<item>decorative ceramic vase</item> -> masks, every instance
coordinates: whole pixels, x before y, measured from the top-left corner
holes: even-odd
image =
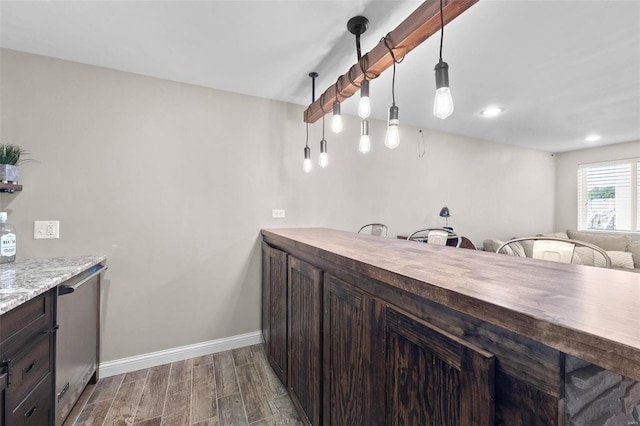
[[[0,181],[6,183],[16,183],[17,185],[18,179],[18,167],[14,165],[4,164],[0,164]]]

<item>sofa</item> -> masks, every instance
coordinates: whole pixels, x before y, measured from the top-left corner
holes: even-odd
[[[640,241],[633,241],[629,236],[611,233],[593,232],[588,232],[572,230],[568,230],[565,232],[559,232],[547,234],[539,234],[536,236],[542,236],[573,239],[592,244],[606,251],[611,259],[611,268],[633,272],[640,273]],[[591,266],[605,266],[593,255],[593,250],[576,247],[573,263]],[[533,247],[533,242],[523,242],[508,254],[524,257],[532,257]],[[484,251],[496,252],[497,250],[505,241],[494,239],[488,239],[483,242],[483,247]]]

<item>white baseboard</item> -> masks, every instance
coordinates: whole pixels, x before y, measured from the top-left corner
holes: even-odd
[[[99,368],[99,376],[102,378],[116,375],[192,358],[224,351],[261,343],[263,342],[262,335],[260,331],[253,332],[229,337],[160,351],[100,363]]]

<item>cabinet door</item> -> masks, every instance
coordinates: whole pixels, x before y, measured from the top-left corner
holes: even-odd
[[[375,303],[373,298],[341,280],[325,273],[324,286],[323,358],[324,371],[323,394],[323,424],[328,425],[368,425],[382,424],[384,420],[384,394],[380,385],[383,381],[376,382],[376,375],[382,379],[383,369],[373,367],[384,361],[384,340],[377,344],[374,338],[378,327],[375,312]]]
[[[6,387],[8,378],[8,374],[0,367],[0,426],[3,426],[5,423],[5,403]]]
[[[319,425],[321,420],[321,378],[322,370],[321,355],[322,275],[322,271],[296,258],[289,256],[288,280],[289,290],[289,349],[288,366],[289,370],[288,381],[289,392],[294,404],[303,417],[305,422],[314,425]]]
[[[476,426],[494,426],[494,359],[492,355],[463,341],[429,324],[409,315],[388,307],[385,311],[386,331],[386,424],[405,425]]]
[[[285,386],[287,385],[287,264],[287,254],[268,245],[263,242],[263,273],[262,328],[267,358],[276,374]]]

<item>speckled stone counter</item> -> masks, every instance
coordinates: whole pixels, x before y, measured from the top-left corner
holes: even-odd
[[[28,259],[0,265],[0,315],[24,303],[86,270],[106,260],[105,256],[88,255],[84,256]]]

